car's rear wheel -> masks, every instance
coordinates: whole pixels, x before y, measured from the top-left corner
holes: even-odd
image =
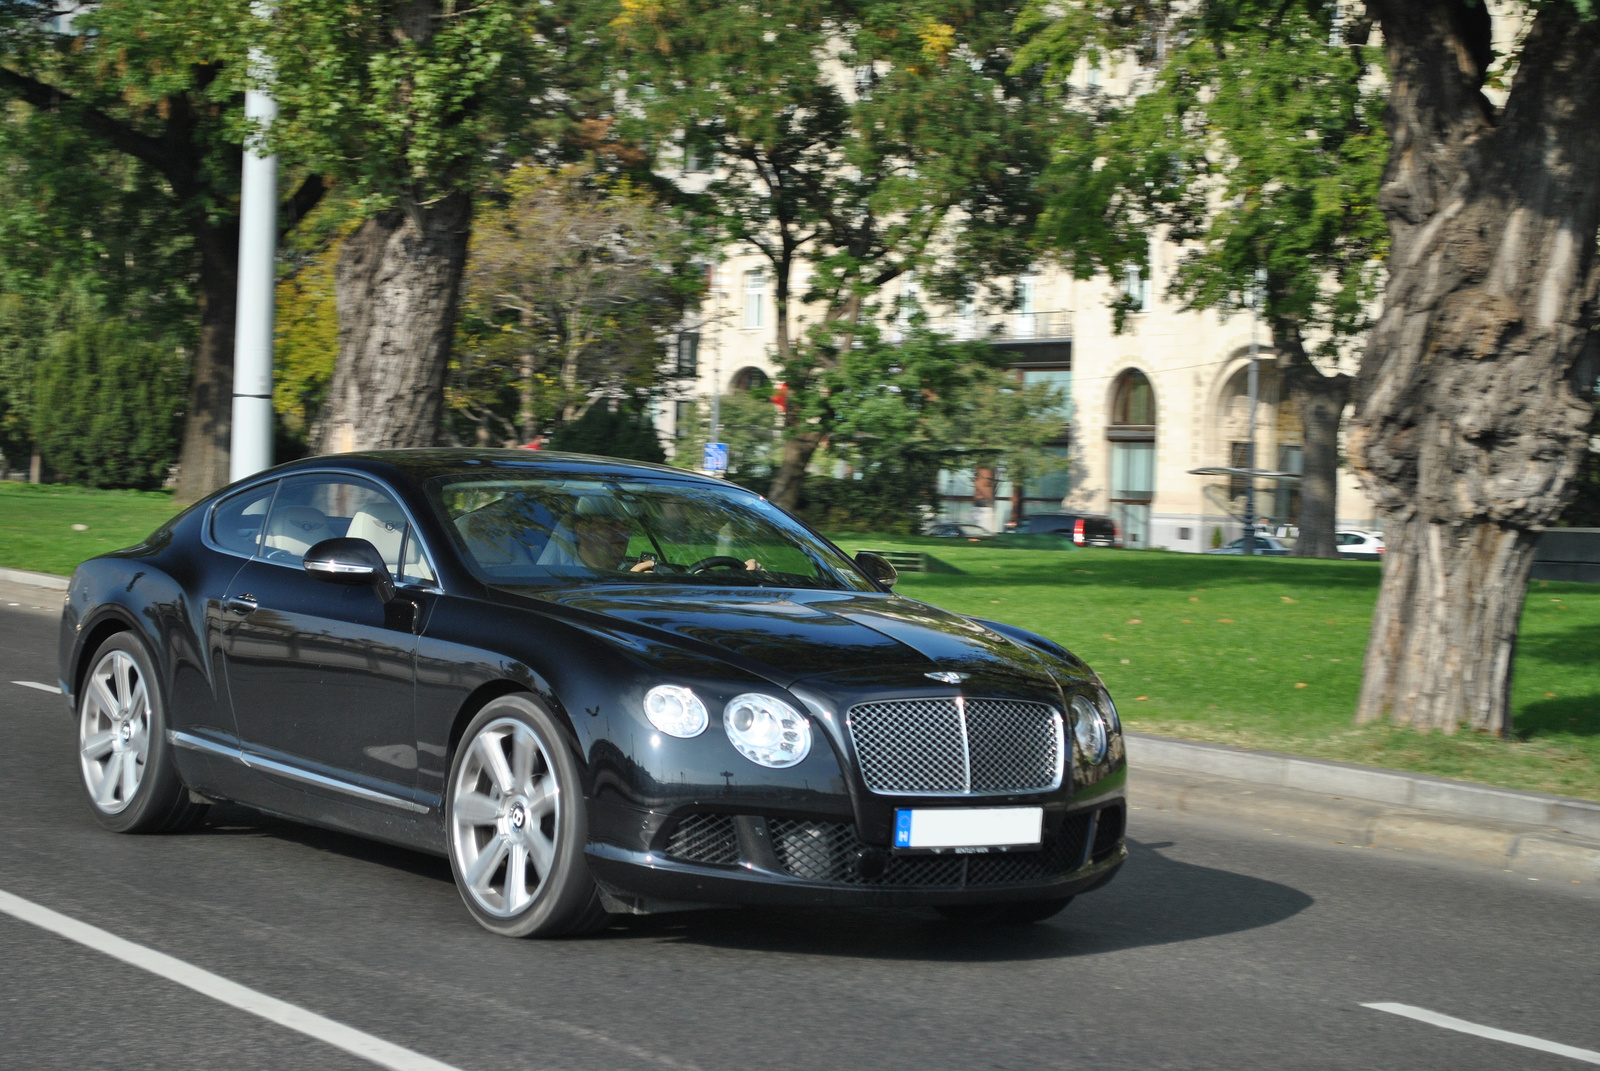
[[[1057,899],[1001,904],[937,905],[934,910],[946,919],[969,924],[1022,925],[1043,921],[1061,912],[1071,903],[1073,896]]]
[[[193,802],[178,773],[167,733],[167,715],[152,659],[136,636],[126,632],[113,635],[93,654],[90,669],[79,688],[78,705],[80,771],[93,815],[103,826],[116,832],[135,833],[171,831],[198,823],[208,806]]]
[[[470,722],[453,759],[445,805],[450,862],[461,897],[476,920],[491,932],[512,937],[558,937],[590,932],[604,925],[607,918],[583,854],[588,831],[578,766],[555,719],[529,696],[511,695],[493,701]]]

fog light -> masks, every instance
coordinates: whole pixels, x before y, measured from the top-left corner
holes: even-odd
[[[1088,698],[1080,695],[1072,699],[1071,706],[1073,717],[1073,733],[1081,754],[1092,765],[1100,763],[1106,757],[1108,746],[1108,734],[1105,718]]]
[[[659,685],[646,692],[643,705],[649,721],[659,730],[674,737],[687,738],[696,736],[705,730],[709,722],[708,713],[703,703],[690,688],[676,685]]]
[[[757,693],[738,695],[727,704],[723,716],[726,733],[737,750],[746,758],[761,765],[773,768],[783,768],[795,765],[806,757],[811,747],[811,733],[808,720],[788,704],[774,697]]]

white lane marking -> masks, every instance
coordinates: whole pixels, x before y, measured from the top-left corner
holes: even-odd
[[[1382,1002],[1362,1004],[1365,1007],[1409,1018],[1443,1028],[1567,1057],[1587,1063],[1600,1065],[1600,1052],[1573,1047],[1532,1036],[1481,1025],[1421,1008],[1398,1003]]]
[[[61,689],[57,686],[31,681],[12,681],[11,684],[55,694],[61,694]]]
[[[269,996],[165,954],[130,941],[0,889],[0,911],[4,913],[193,990],[201,994],[313,1038],[392,1071],[455,1071],[459,1069],[281,1000]]]

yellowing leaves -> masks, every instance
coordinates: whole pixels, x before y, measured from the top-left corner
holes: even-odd
[[[923,55],[935,63],[943,63],[951,50],[956,46],[956,29],[948,24],[927,19],[918,30],[918,35],[921,42]]]

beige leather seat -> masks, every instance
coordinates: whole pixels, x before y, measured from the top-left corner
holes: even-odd
[[[284,553],[268,556],[282,558],[289,556],[300,558],[315,544],[333,536],[327,518],[322,511],[308,506],[278,506],[272,511],[263,540],[263,548]]]
[[[346,534],[348,538],[365,539],[376,548],[393,574],[399,578],[403,573],[398,567],[407,525],[403,512],[394,503],[373,501],[369,503],[353,516]],[[434,578],[422,557],[417,542],[413,540],[405,545],[406,560],[403,574],[407,578],[431,582]]]

